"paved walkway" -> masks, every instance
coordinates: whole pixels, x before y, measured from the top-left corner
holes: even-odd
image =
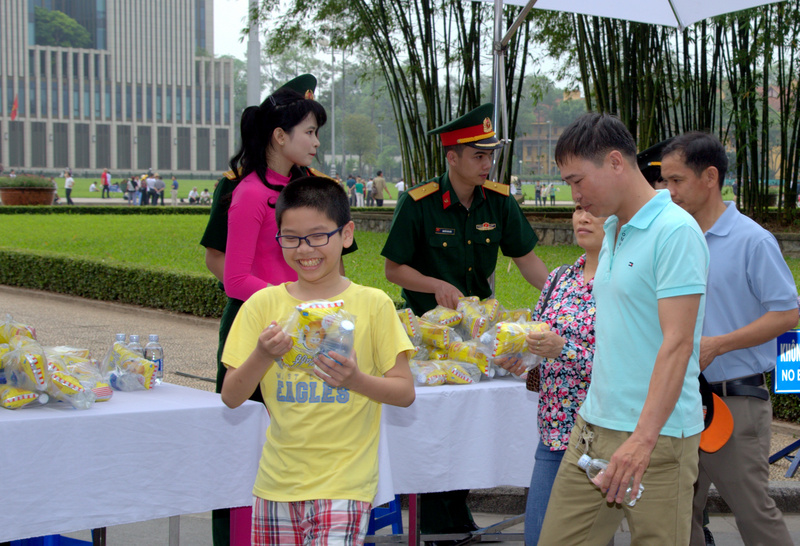
[[[88,348],[99,359],[113,340],[115,333],[159,334],[165,353],[165,379],[169,382],[209,391],[213,391],[213,384],[198,378],[214,377],[218,321],[126,305],[95,301],[32,290],[0,286],[0,318],[8,312],[17,320],[35,327],[40,341],[47,345],[70,345]],[[108,532],[109,544],[119,546],[167,543],[168,520],[155,520],[110,528]],[[800,495],[797,480],[770,482],[773,489],[787,498],[780,502],[785,512],[793,512],[786,517],[794,542],[800,545],[800,509],[795,501]],[[211,543],[210,513],[181,516],[181,535],[184,544],[200,546]],[[496,490],[482,490],[475,495],[484,499],[476,509],[476,521],[485,526],[504,520],[511,509],[500,506]],[[732,516],[714,514],[711,525],[717,544],[722,546],[742,544]],[[624,524],[614,540],[617,545],[630,545],[630,536]],[[774,431],[784,434],[787,438],[800,436],[798,428],[773,427]],[[519,511],[525,489],[514,488],[515,509]],[[88,538],[88,531],[71,535],[76,538]],[[523,532],[520,525],[510,531]]]

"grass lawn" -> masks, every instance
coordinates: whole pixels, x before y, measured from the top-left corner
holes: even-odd
[[[95,182],[100,189],[101,187],[99,176],[96,178],[74,178],[75,182],[72,193],[72,197],[101,199],[101,191],[95,192],[90,192],[89,188],[92,182]],[[191,189],[196,186],[200,192],[207,188],[212,195],[217,180],[182,180],[178,178],[179,187],[178,194],[178,198],[188,199],[188,194]],[[54,179],[58,186],[58,193],[60,198],[65,198],[64,185],[64,178],[56,178]],[[166,187],[165,192],[165,203],[168,203],[171,197],[170,190],[171,178],[163,178]],[[118,178],[112,178],[112,184],[119,184],[121,189],[125,189],[128,179],[122,180]],[[123,193],[117,193],[111,192],[112,199],[123,200]]]
[[[204,249],[198,244],[207,222],[207,216],[185,216],[45,215],[3,215],[4,232],[13,235],[0,241],[0,248],[40,251],[83,257],[95,260],[139,265],[158,270],[169,270],[209,275],[204,263]],[[383,289],[395,300],[400,300],[400,288],[387,281],[384,275],[384,259],[379,255],[387,237],[386,233],[356,232],[359,251],[345,257],[345,267],[348,275],[354,282]],[[540,292],[526,282],[510,259],[499,255],[495,282],[498,299],[508,308],[533,307],[538,299]],[[537,252],[551,270],[564,263],[572,263],[583,251],[577,246],[537,247]],[[796,282],[800,277],[800,259],[786,258]]]

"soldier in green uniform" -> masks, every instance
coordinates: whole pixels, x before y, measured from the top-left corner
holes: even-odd
[[[200,243],[206,249],[205,254],[206,265],[219,281],[219,288],[225,290],[222,282],[223,278],[228,231],[228,210],[232,201],[232,194],[238,183],[236,173],[228,170],[219,181],[215,190],[208,223]],[[229,297],[221,317],[217,358],[216,393],[220,393],[225,374],[225,368],[220,359],[229,331],[243,301]],[[212,519],[212,527],[215,546],[226,546],[230,543],[229,528],[229,509],[213,510]],[[317,79],[309,74],[303,74],[285,84],[278,89],[290,88],[309,99],[313,99]],[[321,172],[309,167],[302,167],[295,165],[291,171],[291,179],[312,175],[326,177]],[[263,402],[260,389],[256,389],[250,399]],[[343,251],[344,255],[357,249],[355,243],[350,248]]]
[[[382,251],[387,279],[403,288],[402,294],[408,306],[419,316],[439,304],[454,309],[460,296],[489,297],[493,291],[488,280],[495,270],[499,250],[513,259],[525,279],[540,290],[548,275],[547,267],[533,251],[538,239],[515,200],[510,196],[509,186],[486,180],[491,168],[493,152],[502,145],[496,137],[492,126],[493,104],[484,104],[452,122],[431,131],[428,135],[439,135],[446,154],[448,171],[435,179],[421,183],[403,194],[398,201],[388,239]],[[421,529],[424,534],[441,534],[471,531],[476,528],[466,504],[467,491],[423,494],[421,508]]]

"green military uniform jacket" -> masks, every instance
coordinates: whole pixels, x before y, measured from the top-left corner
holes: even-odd
[[[491,288],[488,279],[495,270],[499,248],[507,256],[514,258],[527,255],[539,240],[515,200],[509,196],[509,186],[487,181],[483,186],[477,187],[469,210],[461,205],[446,173],[439,177],[416,186],[401,196],[396,208],[388,239],[382,251],[383,257],[402,265],[408,265],[424,275],[441,279],[455,286],[466,296],[478,296],[483,299],[491,295]],[[420,315],[436,306],[435,295],[403,289],[402,294],[407,304],[415,314]]]

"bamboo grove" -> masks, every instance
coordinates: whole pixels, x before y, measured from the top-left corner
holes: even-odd
[[[691,130],[715,132],[729,148],[731,160],[730,175],[738,182],[740,206],[751,215],[764,220],[775,205],[782,221],[793,221],[797,215],[797,180],[800,175],[800,58],[797,45],[800,34],[800,0],[792,0],[701,22],[683,30],[595,17],[533,10],[507,49],[507,101],[510,111],[510,134],[514,134],[520,101],[533,99],[524,95],[523,77],[536,45],[559,65],[559,77],[571,79],[582,87],[588,109],[618,114],[634,134],[641,150],[672,135]],[[293,41],[313,42],[320,34],[331,38],[337,48],[361,52],[381,70],[389,94],[400,139],[403,170],[410,180],[425,180],[445,168],[441,150],[425,132],[485,101],[491,69],[492,4],[459,0],[292,0],[289,10],[277,22],[271,20],[278,0],[263,0],[251,14],[275,27],[271,48]],[[507,28],[520,8],[505,6],[504,23]]]
[[[550,55],[563,59],[562,73],[566,75],[568,67],[577,66],[578,78],[586,93],[587,109],[618,114],[637,138],[640,150],[681,132],[696,130],[714,132],[727,145],[731,159],[729,175],[738,182],[740,207],[756,218],[766,219],[771,205],[776,206],[781,220],[788,223],[797,217],[798,168],[800,164],[800,104],[798,41],[800,34],[800,2],[796,0],[704,21],[682,31],[664,27],[569,14],[548,14],[539,19],[534,37],[546,46]]]

